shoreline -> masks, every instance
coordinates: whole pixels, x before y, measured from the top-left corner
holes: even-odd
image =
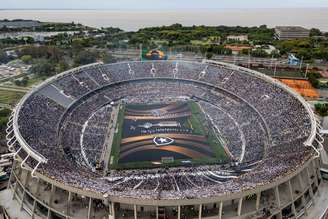
[[[110,9],[112,10],[103,9],[99,10],[95,9],[49,9],[45,10],[41,9],[13,9],[7,10],[1,9],[0,19],[17,19],[38,20],[44,22],[74,22],[93,27],[118,27],[126,31],[135,31],[141,28],[148,27],[153,27],[165,25],[170,25],[175,23],[179,23],[185,26],[199,25],[212,26],[218,26],[222,25],[229,26],[259,26],[265,24],[269,27],[290,25],[297,26],[303,26],[307,28],[318,28],[322,31],[328,32],[328,24],[326,20],[328,16],[328,8],[285,8],[281,9],[277,8],[254,9],[248,8],[246,9],[185,9],[181,10],[177,9],[171,10],[124,10]]]

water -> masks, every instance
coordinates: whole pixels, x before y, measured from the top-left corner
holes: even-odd
[[[180,10],[128,10],[0,10],[0,19],[33,19],[42,21],[65,22],[78,22],[88,26],[99,27],[119,27],[124,30],[133,31],[145,27],[166,25],[170,25],[176,23],[180,23],[184,25],[209,25],[214,26],[221,25],[236,26],[234,25],[247,26],[256,26],[265,24],[271,27],[279,25],[298,25],[309,28],[315,27],[328,32],[328,8],[323,8],[295,9],[287,8],[285,9],[220,9]]]

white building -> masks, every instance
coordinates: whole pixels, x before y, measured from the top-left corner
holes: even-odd
[[[275,35],[276,39],[281,40],[297,39],[308,38],[310,34],[310,30],[307,29],[300,26],[278,26],[276,27],[275,28]]]
[[[248,35],[229,35],[228,37],[227,35],[227,40],[243,41],[248,41]]]

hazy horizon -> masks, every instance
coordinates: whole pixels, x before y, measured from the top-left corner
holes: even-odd
[[[261,8],[257,7],[251,8],[240,8],[236,7],[228,8],[196,8],[185,8],[167,9],[163,8],[161,9],[157,8],[151,9],[152,8],[145,9],[137,8],[133,9],[115,8],[0,8],[1,11],[9,10],[13,11],[18,10],[39,10],[56,11],[60,10],[64,11],[68,10],[79,11],[88,11],[92,10],[107,11],[186,11],[207,10],[245,10],[258,9],[256,10],[265,9],[328,9],[328,5],[324,7],[269,7],[265,7]]]
[[[86,10],[90,9],[99,10],[148,10],[160,9],[164,10],[171,9],[225,9],[270,8],[317,8],[328,7],[328,1],[324,0],[265,0],[267,1],[259,0],[201,0],[165,0],[167,1],[159,0],[137,0],[139,1],[131,0],[110,1],[102,0],[58,0],[54,1],[50,0],[15,0],[5,1],[1,0],[1,8],[10,10],[15,9],[37,9],[46,10],[50,9],[59,10]]]
[[[185,26],[199,25],[216,26],[222,25],[231,26],[257,26],[265,24],[269,27],[288,25],[293,25],[302,26],[308,28],[318,28],[324,31],[328,31],[328,24],[326,20],[328,16],[328,8],[304,9],[285,9],[209,9],[169,10],[88,10],[2,10],[0,14],[0,19],[22,19],[37,20],[47,22],[74,22],[93,27],[118,27],[124,30],[133,31],[146,27],[150,27],[166,25],[170,25],[175,23],[179,23]]]

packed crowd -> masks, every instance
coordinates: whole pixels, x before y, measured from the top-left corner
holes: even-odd
[[[62,77],[51,83],[65,94],[76,99],[73,105],[66,109],[54,100],[43,94],[33,93],[24,103],[19,111],[18,124],[22,136],[33,149],[48,158],[48,163],[41,165],[39,171],[63,183],[73,185],[82,189],[126,197],[158,198],[169,199],[206,197],[229,192],[237,192],[243,189],[251,189],[258,185],[267,183],[284,174],[288,174],[308,159],[311,153],[302,143],[309,137],[311,125],[310,118],[306,110],[296,98],[281,88],[262,79],[243,72],[205,64],[196,63],[167,61],[168,62],[136,62],[101,65],[86,68]],[[223,140],[235,160],[241,162],[239,168],[219,165],[192,167],[193,171],[188,167],[148,170],[111,171],[108,177],[103,177],[93,170],[102,153],[107,131],[111,123],[111,103],[115,100],[122,100],[128,103],[160,103],[195,98]],[[189,80],[156,79],[143,79],[154,77],[177,78]],[[243,169],[249,169],[253,170],[246,173]],[[250,165],[257,161],[260,165]],[[203,189],[211,186],[211,190]],[[22,150],[21,156],[26,156]],[[121,83],[114,82],[125,81]]]

